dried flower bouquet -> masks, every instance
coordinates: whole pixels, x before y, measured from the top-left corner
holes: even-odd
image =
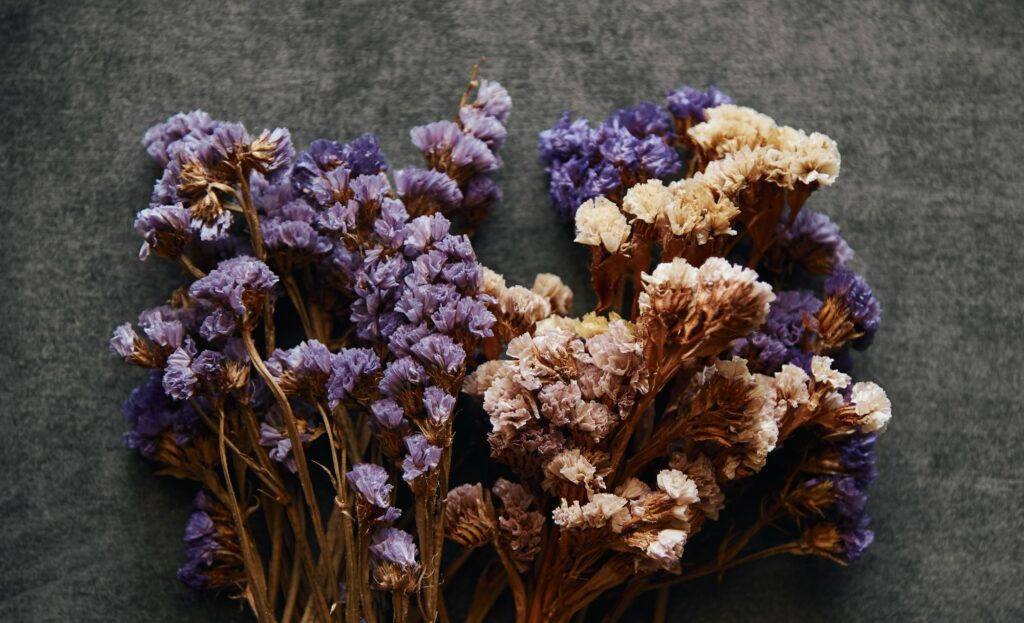
[[[618,111],[596,127],[566,115],[539,139],[554,208],[575,226],[575,241],[590,248],[597,309],[574,319],[571,292],[556,275],[540,274],[531,288],[511,284],[477,262],[469,237],[502,195],[488,174],[499,166],[511,101],[501,85],[477,78],[477,67],[453,119],[414,128],[410,135],[426,162],[393,172],[371,134],[345,144],[319,139],[297,156],[286,129],[250,134],[241,124],[216,121],[200,111],[176,115],[146,132],[143,145],[163,168],[150,205],[136,216],[143,260],[152,253],[179,263],[189,281],[165,303],[114,331],[112,350],[150,373],[125,403],[126,444],[157,464],[159,473],[199,483],[178,577],[189,587],[237,595],[259,621],[449,621],[444,591],[471,555],[484,565],[469,606],[468,621],[483,621],[502,592],[511,592],[518,621],[568,621],[605,599],[605,621],[617,620],[637,595],[658,589],[656,618],[663,620],[668,587],[775,554],[815,555],[843,563],[857,559],[872,540],[865,512],[866,488],[875,476],[874,441],[890,419],[890,403],[878,385],[850,380],[851,350],[868,347],[879,325],[879,305],[863,278],[846,269],[852,253],[828,217],[802,207],[814,191],[835,181],[841,161],[832,139],[782,126],[713,89],[670,91],[667,108],[647,103]],[[499,479],[477,484],[481,468],[452,456],[456,431],[463,443],[487,445]],[[480,407],[464,401],[466,416],[456,419],[460,391],[476,399],[491,424],[486,438],[473,432]]]

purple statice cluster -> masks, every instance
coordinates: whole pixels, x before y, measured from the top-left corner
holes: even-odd
[[[396,173],[396,192],[403,201],[409,214],[414,217],[434,213],[462,216],[470,228],[477,226],[489,209],[502,198],[497,184],[486,174],[502,166],[497,152],[504,143],[507,132],[505,127],[512,105],[508,92],[497,82],[481,80],[473,102],[461,106],[456,121],[444,120],[413,128],[410,133],[413,144],[423,153],[428,168],[409,167]]]
[[[824,486],[828,493],[828,504],[824,510],[822,521],[808,529],[808,541],[848,562],[852,562],[860,558],[873,541],[875,534],[869,529],[870,519],[866,511],[868,497],[867,490],[877,475],[875,446],[877,438],[874,433],[856,433],[845,439],[839,449],[838,470],[830,476],[811,479],[804,483],[805,488]]]
[[[840,269],[833,273],[824,283],[825,300],[834,302],[839,307],[845,309],[858,337],[852,341],[853,348],[864,349],[870,345],[880,325],[880,304],[864,277],[848,270]]]
[[[540,133],[538,147],[549,178],[549,196],[562,222],[572,222],[578,207],[587,200],[602,196],[619,200],[631,186],[652,179],[669,177],[681,171],[682,163],[676,147],[678,131],[684,132],[695,120],[703,120],[703,110],[732,101],[713,86],[706,92],[685,87],[668,92],[668,110],[655,104],[643,103],[618,110],[593,129],[585,118],[572,119],[567,110],[553,127]]]
[[[812,292],[804,290],[780,291],[770,305],[768,314],[764,323],[758,330],[733,342],[732,355],[745,358],[751,368],[766,374],[775,374],[786,364],[796,365],[809,372],[813,353],[805,348],[807,336],[814,319],[822,307],[822,303]]]
[[[244,583],[245,574],[241,567],[241,554],[237,537],[232,527],[230,513],[204,490],[200,490],[194,501],[194,511],[187,521],[184,538],[186,563],[178,569],[177,576],[184,585],[197,590],[233,588]]]
[[[402,590],[408,592],[415,584],[420,565],[417,561],[417,547],[412,535],[391,525],[401,516],[401,511],[392,505],[393,487],[389,482],[387,470],[377,464],[356,464],[346,475],[346,479],[356,494],[356,513],[362,530],[371,536],[370,551],[373,575],[379,587],[389,590]]]
[[[164,390],[161,375],[155,371],[150,373],[145,383],[132,391],[122,408],[124,419],[129,429],[124,435],[125,444],[131,449],[138,450],[143,456],[152,457],[159,455],[164,445],[169,443],[180,446],[186,444],[196,432],[198,417],[188,403],[172,399]]]
[[[791,224],[787,215],[780,220],[776,230],[776,241],[765,259],[768,269],[777,274],[788,274],[798,267],[812,274],[829,274],[846,266],[853,257],[853,251],[840,234],[838,225],[826,215],[803,207]]]
[[[477,260],[467,237],[449,234],[449,221],[439,214],[409,219],[400,201],[385,198],[374,226],[373,242],[350,274],[355,298],[351,308],[351,320],[360,339],[386,347],[386,356],[378,385],[379,397],[371,406],[372,426],[382,438],[401,435],[402,444],[384,443],[385,450],[401,451],[405,479],[411,482],[437,467],[441,448],[450,442],[450,421],[464,370],[479,341],[491,336],[495,318],[486,306],[492,301],[483,291],[483,269]],[[340,375],[331,383],[331,403],[343,400],[349,392]],[[361,361],[344,362],[346,366],[362,367],[363,354],[352,354]],[[418,428],[421,433],[405,434]]]
[[[287,174],[295,153],[290,136],[286,129],[265,130],[257,136],[251,136],[242,124],[215,120],[202,110],[180,113],[148,130],[142,140],[147,152],[164,170],[154,187],[149,207],[139,212],[134,227],[144,240],[139,259],[145,259],[152,252],[176,260],[191,241],[222,241],[234,238],[232,211],[224,204],[237,198],[225,196],[224,189],[257,174],[274,183]]]

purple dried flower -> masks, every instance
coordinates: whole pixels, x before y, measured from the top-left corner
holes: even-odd
[[[136,344],[142,340],[132,327],[131,323],[124,323],[116,328],[109,342],[110,350],[125,361],[130,361],[134,358],[136,351]]]
[[[373,420],[371,423],[378,430],[402,430],[408,426],[408,421],[405,419],[403,410],[394,400],[388,399],[383,399],[374,402],[371,406]]]
[[[640,103],[640,104],[620,109],[611,115],[605,120],[604,124],[621,126],[638,138],[643,138],[651,135],[664,136],[671,134],[673,129],[672,119],[662,107],[649,103]]]
[[[748,336],[737,340],[733,344],[732,354],[748,359],[754,368],[766,374],[777,372],[784,364],[789,363],[806,368],[809,364],[811,354],[803,351],[802,344],[806,331],[805,319],[813,319],[821,308],[822,304],[810,291],[780,291],[770,305],[768,314],[762,327]]]
[[[206,113],[200,110],[195,110],[187,113],[177,113],[164,122],[153,126],[146,131],[142,140],[148,154],[162,166],[167,166],[171,156],[170,152],[173,145],[186,137],[201,138],[211,135],[221,122],[215,121]]]
[[[421,434],[404,437],[407,453],[402,463],[404,480],[410,482],[423,475],[434,470],[438,466],[441,456],[441,448],[433,445]]]
[[[456,375],[465,361],[466,355],[464,348],[445,334],[434,334],[426,337],[411,347],[412,352],[423,364],[451,377]]]
[[[442,426],[446,424],[453,414],[456,403],[456,398],[438,387],[432,386],[424,390],[423,404],[429,419],[433,422],[435,426]]]
[[[389,364],[384,372],[379,385],[380,392],[388,397],[399,400],[408,392],[414,390],[423,384],[426,379],[426,373],[423,367],[411,357],[402,357]]]
[[[352,394],[355,387],[379,372],[381,364],[379,359],[372,349],[366,348],[347,348],[335,354],[331,361],[331,375],[328,381],[328,392],[329,405],[332,409]]]
[[[800,211],[791,225],[784,217],[777,229],[777,238],[768,258],[770,268],[777,272],[788,272],[798,265],[813,273],[828,274],[839,268],[845,267],[854,254],[840,234],[838,226],[826,215],[805,208]]]
[[[705,120],[705,110],[725,104],[732,104],[732,99],[712,85],[705,92],[686,86],[667,92],[668,110],[679,120],[688,120],[692,123],[699,123]]]
[[[869,346],[880,325],[880,305],[869,285],[863,277],[845,269],[841,269],[835,272],[824,284],[826,298],[841,303],[849,313],[857,330],[864,334],[852,343],[855,348],[863,349]]]
[[[448,153],[459,141],[463,135],[458,125],[451,121],[443,120],[420,126],[414,127],[410,132],[411,141],[424,155]]]
[[[220,338],[232,336],[236,331],[237,325],[234,313],[218,307],[212,310],[202,322],[199,331],[201,337],[206,340],[210,341],[214,341]]]
[[[503,122],[480,108],[466,106],[459,110],[459,119],[464,131],[484,142],[487,146],[493,150],[500,148],[505,142],[507,131]]]
[[[355,139],[342,147],[341,157],[356,176],[374,175],[388,171],[389,165],[375,136],[370,132]]]
[[[191,297],[221,305],[233,311],[239,316],[243,316],[249,311],[258,312],[264,299],[272,295],[279,278],[263,263],[251,257],[242,256],[221,261],[215,270],[192,284],[189,291]],[[255,309],[250,309],[254,303],[258,305]]]
[[[124,434],[124,441],[129,449],[137,449],[143,456],[152,457],[156,455],[165,432],[172,432],[172,439],[178,446],[188,442],[194,432],[198,419],[187,402],[174,401],[163,390],[161,373],[153,371],[143,385],[133,390],[123,406],[122,411],[130,430]]]
[[[402,199],[408,211],[413,215],[423,215],[438,212],[447,212],[455,210],[462,204],[463,195],[457,184],[451,177],[440,171],[409,167],[397,172],[395,176],[397,193]]]
[[[483,211],[502,200],[502,192],[495,182],[489,177],[482,174],[472,176],[467,182],[463,194],[463,206],[467,212]]]
[[[383,510],[390,507],[393,487],[388,481],[387,471],[381,466],[374,464],[356,464],[346,475],[346,479],[352,488],[369,504]]]
[[[582,117],[572,121],[569,111],[564,111],[562,115],[551,129],[543,131],[539,134],[538,148],[542,162],[548,165],[559,162],[564,162],[576,157],[582,157],[587,161],[596,150],[596,134],[589,126],[589,122]]]
[[[397,566],[410,573],[414,572],[420,568],[416,560],[417,554],[417,547],[411,534],[399,529],[387,527],[375,531],[370,550],[377,563],[386,562]]]
[[[195,348],[189,339],[168,356],[163,378],[164,391],[170,396],[178,400],[186,400],[192,396],[197,380],[196,374],[192,369],[192,359],[195,354]]]
[[[142,311],[139,316],[139,324],[149,339],[165,349],[174,349],[181,345],[185,338],[185,327],[180,318],[180,314],[172,312],[168,314],[169,308],[155,308]]]
[[[473,106],[482,109],[484,113],[495,118],[502,123],[506,123],[512,108],[511,99],[506,89],[499,82],[483,79],[480,83]]]
[[[173,205],[153,205],[138,212],[133,228],[145,239],[138,254],[140,260],[147,259],[151,251],[161,256],[174,259],[181,255],[183,249],[193,237],[191,214],[180,202]]]
[[[865,490],[877,475],[875,445],[878,437],[875,433],[861,434],[857,433],[846,440],[840,448],[840,465],[845,473],[851,475],[860,489]]]

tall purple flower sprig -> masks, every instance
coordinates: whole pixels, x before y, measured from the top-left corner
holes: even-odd
[[[502,166],[497,152],[504,143],[507,132],[505,125],[512,108],[511,99],[504,87],[495,81],[481,80],[473,101],[460,106],[456,121],[444,120],[413,128],[410,133],[411,141],[423,153],[427,168],[410,167],[396,173],[396,189],[410,215],[414,217],[436,213],[461,217],[470,231],[481,223],[488,212],[501,198],[500,188],[487,174]]]

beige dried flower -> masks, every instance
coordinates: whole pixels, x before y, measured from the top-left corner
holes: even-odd
[[[445,508],[445,525],[448,538],[466,547],[474,548],[489,542],[494,538],[496,527],[495,512],[488,493],[484,491],[480,483],[474,485],[466,484],[451,489],[447,494]]]
[[[580,205],[575,217],[576,233],[575,242],[594,247],[602,246],[610,253],[614,254],[622,251],[631,232],[631,228],[625,217],[614,203],[603,196],[587,201]]]
[[[573,300],[573,292],[558,276],[550,273],[540,273],[536,276],[531,291],[549,300],[551,312],[564,316],[570,314],[572,310]]]
[[[667,214],[670,205],[673,201],[673,197],[662,181],[657,179],[652,179],[640,184],[635,185],[630,188],[623,199],[622,210],[639,220],[649,224],[655,224]]]
[[[739,209],[724,195],[716,198],[714,190],[703,177],[694,177],[674,182],[668,187],[673,199],[667,210],[667,215],[672,234],[678,237],[683,237],[698,245],[704,245],[712,236],[725,235],[732,235],[736,233],[731,227],[731,222],[739,213]]]

